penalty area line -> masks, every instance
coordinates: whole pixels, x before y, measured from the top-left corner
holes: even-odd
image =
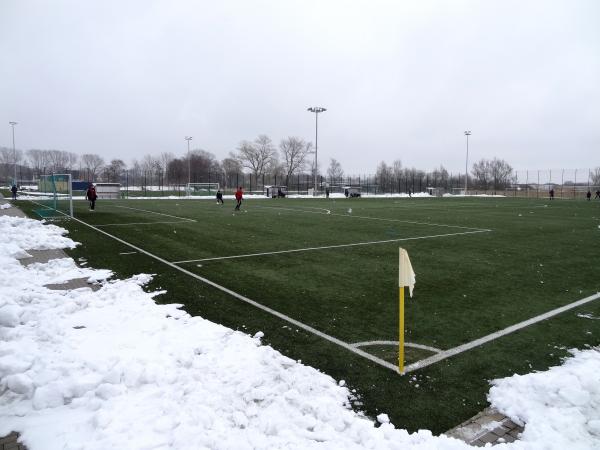
[[[143,209],[131,207],[114,205],[110,205],[116,208],[122,208],[127,209],[144,212],[150,213],[163,216],[174,218],[186,221],[194,222],[198,222],[194,219],[193,219],[172,215]]]
[[[275,310],[259,303],[201,276],[189,271],[147,251],[77,218],[73,217],[72,219],[95,230],[100,233],[156,260],[180,272],[198,280],[227,294],[235,298],[251,305],[285,321],[297,327],[328,341],[362,357],[369,360],[374,363],[397,372],[398,367],[382,359],[376,357],[332,336],[322,332],[314,328]]]
[[[327,215],[360,219],[381,221],[413,224],[420,225],[442,227],[463,229],[481,231],[491,231],[493,230],[479,228],[454,225],[431,223],[396,219],[372,217],[352,214],[347,214],[333,213],[329,211],[325,213],[317,211],[309,211],[297,208],[292,208],[268,206],[255,205],[257,208],[281,210],[300,212],[315,214]],[[318,210],[323,208],[314,208]]]
[[[595,294],[558,308],[552,310],[508,327],[504,329],[467,343],[441,352],[437,354],[409,365],[405,369],[405,374],[428,366],[492,341],[557,315],[596,300],[600,297],[600,292]]]
[[[493,230],[478,230],[476,231],[471,231],[433,235],[404,238],[393,239],[377,241],[371,241],[355,243],[324,246],[286,250],[248,254],[235,255],[219,257],[177,261],[173,261],[172,264],[180,264],[196,262],[211,261],[242,258],[260,256],[302,252],[349,247],[360,246],[407,241],[454,236],[490,232]]]
[[[189,223],[189,221],[187,220],[181,220],[177,221],[166,221],[146,222],[120,223],[100,224],[96,225],[97,227],[118,226],[142,225],[167,224],[174,224]]]

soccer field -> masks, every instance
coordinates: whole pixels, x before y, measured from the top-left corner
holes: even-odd
[[[264,331],[266,341],[294,359],[301,359],[358,389],[355,407],[371,412],[386,411],[402,426],[443,431],[484,408],[488,379],[545,368],[558,362],[568,348],[600,344],[600,310],[598,269],[600,260],[600,202],[552,201],[541,199],[470,198],[360,199],[248,199],[240,212],[234,212],[232,200],[221,206],[210,200],[149,200],[99,201],[95,212],[88,211],[86,202],[75,202],[75,220],[61,223],[84,245],[72,253],[97,267],[108,267],[125,276],[143,271],[157,274],[153,288],[169,291],[159,301],[182,303],[187,311],[247,332]],[[406,354],[408,375],[401,376],[395,371],[398,355],[398,246],[408,250],[417,279],[413,297],[406,299]]]

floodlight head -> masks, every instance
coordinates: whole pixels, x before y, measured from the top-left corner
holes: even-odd
[[[307,111],[317,113],[325,112],[326,110],[326,108],[320,107],[309,107],[307,110]]]
[[[11,121],[10,120],[9,125],[10,125],[14,127],[14,126],[18,124],[17,122]]]
[[[470,130],[466,131],[465,130],[464,134],[467,135],[467,136],[472,134]]]
[[[190,136],[186,136],[185,139],[186,140],[190,141],[190,140],[194,139]]]

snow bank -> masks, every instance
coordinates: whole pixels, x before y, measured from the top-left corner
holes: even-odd
[[[260,343],[261,332],[252,337],[180,311],[179,305],[156,305],[153,298],[157,293],[148,293],[142,288],[152,277],[144,274],[125,280],[107,280],[111,272],[79,268],[64,258],[24,267],[14,258],[31,248],[75,245],[60,228],[29,219],[0,218],[0,436],[17,430],[30,450],[77,449],[192,449],[207,448],[230,449],[365,449],[468,449],[468,444],[445,436],[435,437],[426,429],[412,434],[394,427],[384,412],[377,417],[380,426],[348,408],[350,391],[332,378],[288,358]],[[528,422],[523,441],[505,445],[511,448],[561,448],[565,427],[571,427],[568,441],[589,448],[598,447],[598,351],[577,352],[560,370],[569,370],[571,375],[550,375],[553,382],[561,381],[561,389],[537,374],[496,381],[489,398],[514,417]],[[98,291],[85,288],[66,291],[49,290],[43,285],[79,276],[104,280]],[[553,408],[540,408],[546,390]]]
[[[44,222],[18,217],[0,216],[0,249],[2,249],[2,254],[18,258],[29,256],[25,250],[41,250],[67,248],[74,248],[77,244],[69,238],[63,236],[68,232],[64,229],[53,225],[45,225]]]
[[[526,424],[522,437],[522,441],[542,443],[551,439],[551,445],[547,448],[568,449],[600,449],[600,351],[593,349],[584,351],[571,350],[573,357],[566,359],[562,366],[552,367],[548,371],[514,376],[494,381],[488,397],[491,403],[500,411],[510,417],[515,423]]]

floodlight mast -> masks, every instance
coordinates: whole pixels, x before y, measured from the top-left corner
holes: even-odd
[[[186,136],[185,139],[187,141],[187,145],[188,173],[188,185],[191,181],[191,172],[190,153],[190,142],[193,138],[190,136]]]
[[[315,113],[315,156],[314,179],[314,195],[316,195],[317,189],[317,183],[318,161],[317,157],[318,155],[318,114],[326,111],[326,108],[320,107],[308,107],[307,111]]]
[[[466,153],[465,174],[465,191],[464,195],[466,196],[467,195],[468,183],[468,153],[469,155],[468,139],[471,134],[471,130],[466,130],[468,131],[464,131],[464,133],[466,137]]]
[[[12,128],[12,134],[13,148],[14,168],[14,184],[16,187],[17,183],[17,160],[16,156],[15,137],[15,132],[14,127],[19,123],[10,120],[9,124]]]

